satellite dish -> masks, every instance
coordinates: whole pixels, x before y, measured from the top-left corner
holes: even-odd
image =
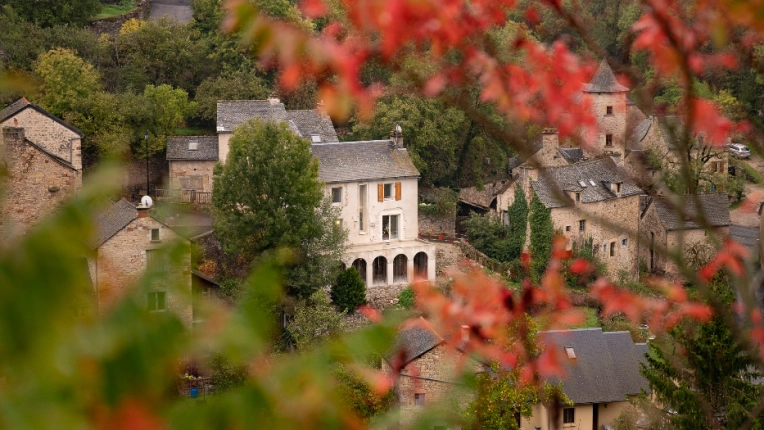
[[[141,198],[141,205],[145,207],[149,208],[153,206],[153,201],[150,196],[146,195]]]

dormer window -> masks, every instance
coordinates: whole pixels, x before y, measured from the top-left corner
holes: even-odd
[[[622,189],[622,182],[612,182],[614,183],[610,183],[610,190],[617,195],[620,196]]]
[[[198,150],[198,142],[196,141],[190,141],[188,144],[188,149],[192,151],[194,151]]]
[[[322,141],[320,134],[314,134],[311,134],[311,142],[314,143],[321,143]]]

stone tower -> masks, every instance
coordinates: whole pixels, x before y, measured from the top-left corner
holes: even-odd
[[[597,133],[586,138],[587,144],[584,149],[586,157],[596,156],[602,154],[609,154],[618,164],[622,164],[625,154],[628,109],[627,102],[627,96],[630,89],[618,83],[615,76],[606,59],[603,59],[597,71],[590,82],[584,86],[583,95],[591,100],[594,115],[597,121],[598,127]]]

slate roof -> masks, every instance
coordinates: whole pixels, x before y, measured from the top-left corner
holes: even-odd
[[[543,137],[544,136],[540,135],[528,144],[528,151],[524,153],[520,153],[516,156],[512,157],[508,160],[508,169],[510,170],[515,168],[519,166],[543,147]]]
[[[695,222],[698,212],[695,200],[696,196],[700,205],[700,209],[704,215],[709,225],[714,227],[727,226],[731,224],[729,206],[729,197],[724,193],[715,193],[711,194],[702,194],[695,196],[689,195],[684,196],[684,206],[681,211],[687,219],[683,219],[682,215],[677,212],[666,197],[655,196],[649,204],[654,205],[661,223],[666,230],[691,229],[702,228],[699,224]]]
[[[538,332],[538,339],[545,344],[547,350],[552,348],[559,356],[566,374],[563,378],[554,377],[547,381],[553,384],[562,383],[563,392],[576,404],[603,403],[627,400],[626,396],[639,394],[641,389],[648,389],[647,381],[639,373],[639,363],[643,358],[645,348],[633,343],[629,332],[613,332],[603,333],[601,328]],[[577,358],[568,358],[564,347],[572,347]]]
[[[25,138],[25,143],[31,146],[40,152],[48,156],[52,159],[59,164],[72,170],[77,170],[71,163],[71,162],[60,157],[50,152],[44,148],[36,144]]]
[[[629,150],[634,151],[640,151],[644,149],[641,143],[646,136],[652,125],[653,119],[652,115],[639,123],[634,129],[631,135],[627,146]]]
[[[122,199],[100,212],[96,217],[96,227],[97,235],[95,247],[100,246],[135,219],[137,218],[137,211],[135,206],[123,199]]]
[[[231,101],[219,101],[217,104],[217,132],[232,132],[239,125],[251,119],[258,118],[265,121],[269,120],[276,121],[288,121],[287,114],[283,103],[272,103],[267,100],[235,100]]]
[[[573,205],[572,200],[560,201],[557,195],[560,191],[580,192],[582,203],[590,203],[619,198],[609,188],[609,183],[622,183],[621,198],[645,193],[630,179],[628,174],[618,167],[610,157],[605,157],[580,162],[573,165],[547,168],[539,174],[538,180],[530,182],[533,189],[547,208],[553,208]]]
[[[472,206],[489,209],[497,195],[503,193],[510,186],[513,181],[510,179],[483,185],[484,189],[480,191],[475,187],[461,188],[459,195],[459,201],[466,203]]]
[[[287,118],[294,123],[299,132],[302,137],[309,138],[314,134],[320,135],[322,142],[338,142],[339,140],[332,122],[329,116],[321,113],[316,109],[309,110],[291,110],[287,111]]]
[[[613,72],[606,59],[603,59],[598,69],[592,79],[590,83],[584,85],[584,92],[593,93],[611,93],[628,92],[630,89],[622,85],[618,82]]]
[[[645,138],[652,127],[657,123],[659,134],[664,143],[669,150],[675,149],[675,139],[681,139],[684,132],[684,127],[680,118],[674,115],[669,115],[661,117],[649,116],[637,125],[629,138],[628,147],[631,151],[635,151],[644,150],[642,142]]]
[[[402,353],[403,361],[401,365],[404,366],[442,343],[443,339],[434,331],[424,318],[420,318],[411,322],[398,332],[393,350],[387,357],[388,361]]]
[[[419,177],[419,173],[405,149],[397,149],[394,143],[390,140],[377,140],[373,141],[343,142],[315,144],[311,146],[312,153],[319,161],[319,179],[327,183],[348,182],[394,178]]]
[[[166,160],[201,160],[218,161],[218,136],[174,136],[167,139],[167,143]],[[197,150],[189,150],[189,142],[197,142]]]
[[[576,162],[582,160],[584,156],[582,148],[558,148],[558,152],[569,162]]]
[[[0,122],[2,122],[27,108],[33,108],[41,114],[55,121],[82,137],[85,135],[80,130],[57,117],[51,114],[40,106],[30,102],[25,98],[21,98],[0,111]]]

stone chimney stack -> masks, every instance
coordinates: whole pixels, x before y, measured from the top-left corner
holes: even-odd
[[[317,103],[316,108],[320,115],[327,115],[328,113],[325,107],[323,100],[319,100]]]
[[[137,211],[137,217],[140,218],[148,218],[150,214],[150,208],[141,204],[136,207]]]
[[[267,100],[271,106],[272,105],[279,104],[281,100],[274,95],[270,95],[267,99]]]
[[[402,129],[400,125],[396,124],[395,128],[391,131],[389,136],[391,141],[394,143],[397,149],[404,149],[404,143],[403,138]]]
[[[18,146],[22,145],[25,140],[25,136],[24,129],[19,127],[2,127],[2,144],[7,148],[13,146]]]
[[[544,148],[548,147],[555,148],[559,147],[559,136],[556,128],[545,128],[542,133],[542,144]]]

